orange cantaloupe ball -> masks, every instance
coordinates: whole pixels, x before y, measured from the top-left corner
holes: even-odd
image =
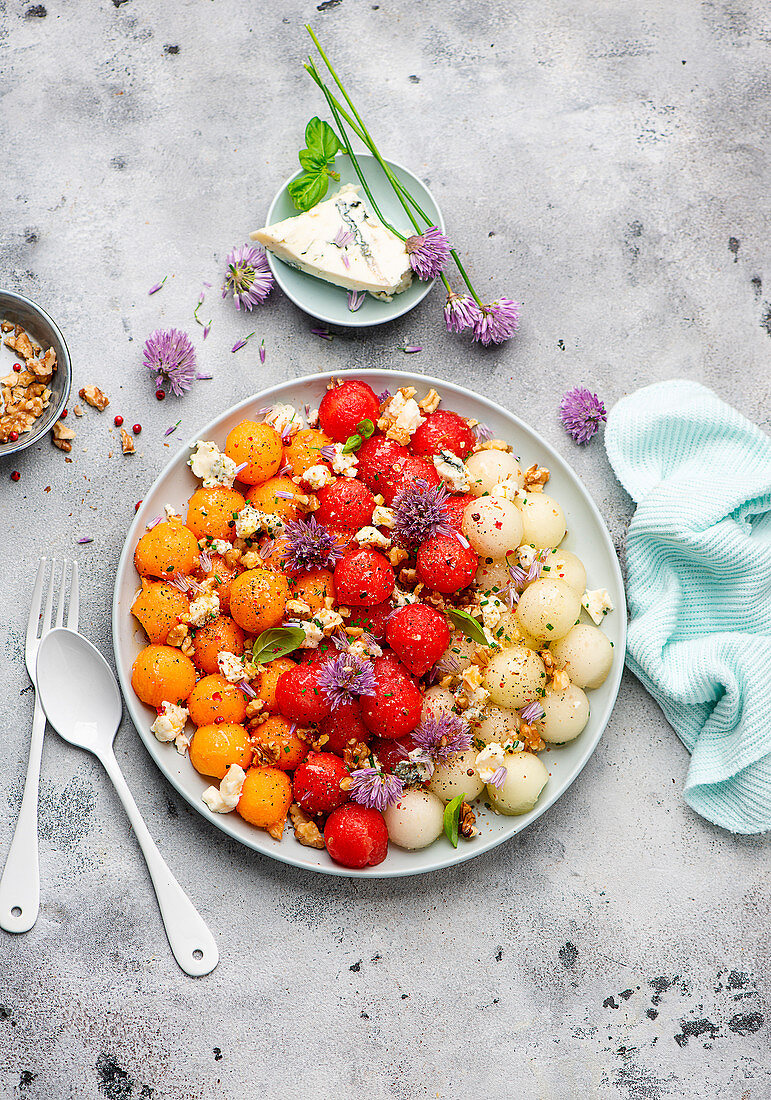
[[[222,487],[215,488],[201,488],[195,491],[189,500],[186,523],[189,529],[198,538],[209,537],[232,541],[236,538],[235,516],[242,510],[245,504],[244,496],[235,490]]]
[[[259,485],[255,485],[246,493],[246,499],[258,510],[268,514],[274,514],[286,521],[296,520],[302,514],[298,504],[291,500],[276,496],[277,492],[290,493],[294,495],[302,494],[301,488],[288,477],[276,476]]]
[[[197,727],[214,723],[215,718],[222,718],[224,722],[240,724],[245,720],[247,702],[241,690],[218,673],[203,677],[195,686],[188,699],[187,706],[191,720]]]
[[[278,824],[284,820],[292,801],[292,784],[286,772],[271,766],[252,767],[247,772],[238,804],[236,808],[240,816],[253,825],[265,828]]]
[[[229,609],[230,597],[230,587],[233,579],[238,573],[238,566],[228,566],[222,557],[211,555],[212,567],[207,571],[203,572],[204,579],[214,578],[215,582],[212,592],[218,596],[221,611],[227,613]]]
[[[172,585],[143,578],[142,587],[131,608],[132,613],[140,623],[151,642],[165,644],[170,629],[178,624],[181,616],[189,611],[189,600],[184,594]]]
[[[229,652],[241,657],[244,649],[244,635],[241,627],[226,615],[222,615],[201,627],[196,629],[193,641],[194,660],[197,667],[207,674],[215,674],[220,672],[217,659],[220,653]]]
[[[322,431],[310,428],[299,431],[284,448],[284,459],[290,464],[293,476],[300,476],[313,466],[318,465],[329,465],[320,453],[322,447],[331,445],[334,441]]]
[[[140,652],[133,664],[131,681],[133,690],[141,701],[150,706],[158,708],[166,701],[182,706],[193,689],[196,679],[195,669],[192,661],[177,648],[158,644],[151,644]]]
[[[271,716],[254,730],[252,737],[255,747],[264,749],[271,759],[275,761],[275,766],[285,771],[292,771],[307,758],[310,746],[297,735],[293,728],[293,724],[279,716]]]
[[[232,581],[230,595],[230,612],[236,623],[250,633],[257,634],[280,623],[284,615],[286,603],[290,595],[288,582],[285,576],[273,570],[267,569],[252,569],[244,572]]]
[[[203,775],[222,779],[231,765],[236,764],[245,769],[249,766],[253,755],[253,750],[247,730],[241,724],[224,722],[220,724],[209,724],[198,727],[192,738],[189,750],[190,761],[195,769]]]
[[[325,607],[325,598],[334,596],[334,588],[333,573],[326,569],[317,569],[300,574],[296,577],[291,578],[290,583],[293,598],[306,602],[314,613]]]
[[[243,462],[248,463],[237,475],[239,482],[250,485],[261,484],[276,474],[283,463],[283,443],[280,435],[271,425],[245,420],[233,428],[226,438],[225,452],[239,467]]]
[[[143,576],[150,576],[163,579],[177,572],[184,575],[189,575],[199,566],[199,550],[195,535],[179,520],[171,520],[157,524],[140,538],[134,553],[134,563],[138,573]]]
[[[257,691],[258,698],[262,700],[267,711],[272,713],[277,710],[276,687],[278,680],[283,673],[293,668],[295,663],[287,657],[280,657],[261,666],[257,676],[252,683],[253,688]]]

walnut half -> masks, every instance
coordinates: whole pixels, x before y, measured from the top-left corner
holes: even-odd
[[[75,432],[65,425],[63,421],[59,420],[53,426],[53,439],[54,445],[64,452],[71,452],[72,448],[71,440],[75,437]]]
[[[109,399],[99,388],[94,385],[91,385],[80,388],[79,395],[86,403],[100,411],[104,411],[109,404]]]
[[[323,837],[317,825],[300,807],[297,803],[291,803],[289,810],[289,815],[294,831],[295,837],[301,845],[318,849],[325,848]]]

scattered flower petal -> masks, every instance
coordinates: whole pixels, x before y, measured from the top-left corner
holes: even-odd
[[[196,373],[196,380],[212,380],[214,375],[205,373]]]
[[[399,351],[400,350],[407,354],[412,354],[421,352],[423,350],[421,346],[409,344],[406,344],[399,347]]]
[[[489,426],[483,423],[478,423],[471,429],[478,441],[487,441],[493,438],[493,431]]]
[[[538,700],[535,700],[519,711],[520,717],[523,721],[529,725],[541,720],[545,715],[544,708]]]
[[[313,328],[309,331],[314,335],[323,339],[331,341],[333,337],[327,329],[317,328]]]
[[[366,296],[365,292],[359,293],[355,291],[350,291],[348,295],[348,307],[349,311],[354,312],[358,311],[363,304]]]
[[[259,356],[261,364],[264,364],[266,360],[266,352],[264,338],[261,342],[259,349]]]
[[[507,768],[504,766],[500,766],[495,771],[488,781],[488,784],[494,787],[499,790],[505,781],[507,774]]]
[[[248,342],[256,333],[253,331],[244,338],[239,341],[231,348],[231,352],[235,353],[243,348]]]
[[[164,276],[162,280],[158,283],[154,284],[148,291],[148,296],[154,295],[156,293],[161,289],[167,280],[168,276]]]
[[[166,437],[175,432],[181,423],[181,420],[175,424],[171,426],[164,432],[164,436]]]
[[[85,537],[77,539],[77,544],[83,545],[91,543],[94,541],[92,537]]]
[[[252,699],[257,698],[257,693],[251,685],[245,679],[238,682],[236,685],[246,696]]]

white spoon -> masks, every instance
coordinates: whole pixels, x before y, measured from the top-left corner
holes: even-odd
[[[114,755],[112,744],[122,716],[122,700],[116,679],[101,654],[81,635],[64,627],[49,631],[40,643],[37,660],[37,683],[38,695],[49,722],[65,740],[94,754],[101,762],[112,781],[123,804],[147,863],[172,951],[180,967],[191,976],[202,976],[212,971],[218,963],[218,950],[212,934],[167,866],[146,827]]]

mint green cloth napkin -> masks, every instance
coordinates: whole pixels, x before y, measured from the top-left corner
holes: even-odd
[[[736,833],[756,833],[771,829],[771,439],[707,388],[689,381],[675,380],[651,385],[621,400],[609,414],[605,436],[606,450],[617,477],[638,505],[627,535],[629,626],[627,664],[655,699],[692,756],[684,792],[687,803],[706,819]]]

